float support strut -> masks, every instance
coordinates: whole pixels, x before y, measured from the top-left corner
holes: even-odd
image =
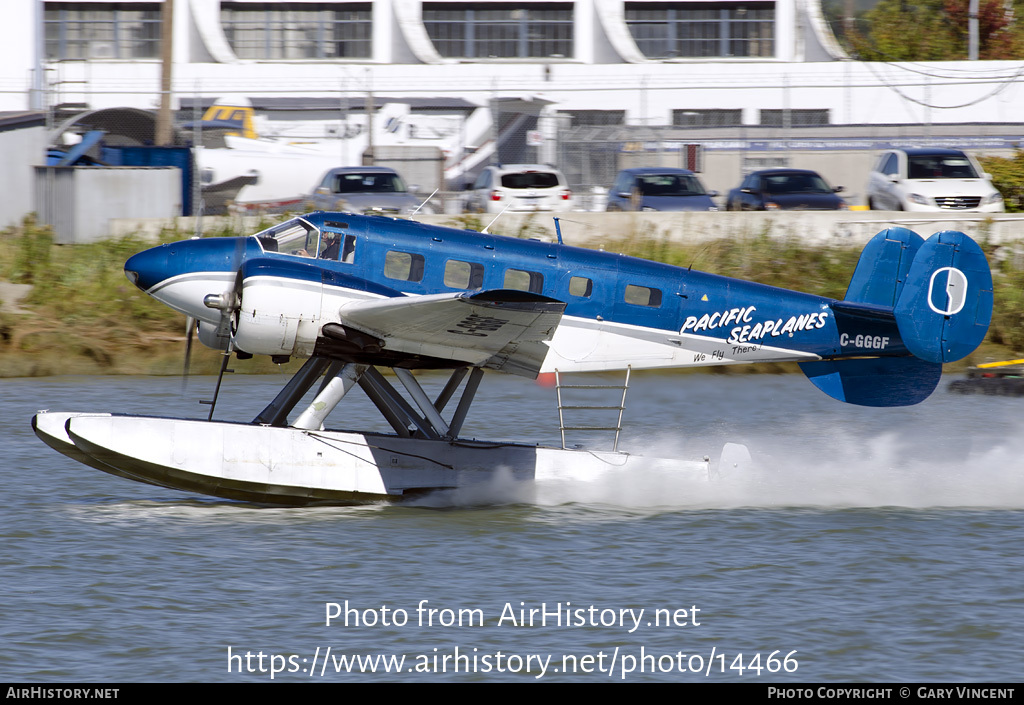
[[[289,381],[270,404],[254,419],[252,423],[283,427],[287,424],[287,415],[295,406],[323,373],[330,363],[328,359],[320,357],[310,357]]]
[[[336,364],[332,365],[318,395],[301,415],[291,425],[296,428],[310,430],[318,430],[322,428],[325,420],[341,400],[357,382],[368,366],[349,363],[338,371]]]

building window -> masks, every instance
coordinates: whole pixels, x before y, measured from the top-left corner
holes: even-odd
[[[45,50],[47,58],[52,60],[71,59],[154,59],[160,57],[161,7],[160,3],[96,3],[46,2],[44,9]]]
[[[313,60],[359,58],[370,58],[372,46],[372,7],[370,3],[245,3],[221,2],[221,22],[228,41],[238,58],[261,60]]]
[[[792,109],[788,110],[778,109],[761,109],[760,114],[760,124],[765,126],[780,127],[805,127],[826,125],[830,124],[829,109]]]
[[[544,2],[530,3],[479,3],[423,3],[422,15],[425,28],[440,56],[451,58],[490,58],[573,57],[573,3]]]
[[[657,59],[717,57],[774,57],[775,2],[683,3],[664,3],[625,2],[625,15],[627,25],[641,52],[647,57]]]
[[[616,126],[625,125],[625,110],[575,110],[571,112],[572,127],[593,126],[601,127],[606,126]]]
[[[674,109],[672,118],[674,126],[691,127],[733,127],[742,125],[742,109]]]

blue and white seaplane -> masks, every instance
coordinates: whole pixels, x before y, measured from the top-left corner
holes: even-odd
[[[962,232],[942,231],[926,240],[902,227],[883,230],[865,246],[844,300],[836,300],[609,253],[554,243],[518,239],[376,216],[314,211],[248,237],[196,239],[162,245],[134,255],[124,265],[128,278],[142,290],[197,322],[200,341],[229,355],[309,358],[273,401],[248,424],[206,420],[42,411],[32,419],[36,433],[59,452],[109,473],[157,485],[237,500],[293,506],[374,501],[486,481],[503,469],[521,480],[574,477],[650,464],[655,460],[617,452],[568,448],[554,447],[479,441],[458,436],[486,369],[535,379],[539,374],[684,367],[795,360],[816,387],[842,402],[881,407],[919,403],[936,388],[943,365],[971,353],[985,336],[992,312],[992,279],[982,249]],[[372,433],[325,429],[326,417],[357,384],[379,410],[395,433]],[[431,400],[411,371],[426,369],[452,370],[446,386]],[[704,472],[711,466],[705,461],[663,461]],[[302,409],[298,405],[319,379],[318,392]],[[405,395],[379,370],[391,368]],[[446,419],[444,411],[461,387],[458,403]]]

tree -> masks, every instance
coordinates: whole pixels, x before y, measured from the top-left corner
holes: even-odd
[[[992,183],[1003,197],[1007,212],[1024,212],[1024,151],[1018,149],[1011,158],[991,156],[980,157],[980,161],[983,167],[992,177]]]
[[[847,36],[854,52],[860,59],[870,61],[923,61],[962,60],[968,57],[968,16],[969,0],[922,0],[912,4],[905,0],[883,0],[864,15],[863,22]],[[1024,28],[1016,21],[1014,8],[999,0],[980,0],[978,16],[979,26],[979,59],[1024,59]]]

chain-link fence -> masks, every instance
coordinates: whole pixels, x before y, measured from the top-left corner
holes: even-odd
[[[274,88],[266,97],[249,96],[248,117],[211,119],[207,111],[218,101],[215,95],[178,96],[181,107],[175,114],[175,145],[203,145],[208,158],[200,160],[190,190],[194,213],[245,201],[246,191],[213,194],[212,184],[232,181],[211,158],[232,148],[225,135],[247,135],[250,120],[256,141],[247,143],[248,158],[236,147],[237,178],[251,180],[249,172],[260,172],[265,192],[271,175],[281,176],[285,157],[272,167],[266,154],[285,146],[293,151],[308,150],[305,171],[272,201],[292,200],[311,190],[316,174],[332,167],[366,164],[371,121],[378,148],[389,146],[387,163],[423,189],[424,197],[436,186],[435,209],[461,212],[467,187],[487,164],[549,164],[565,173],[576,209],[603,210],[607,193],[620,169],[636,167],[675,167],[693,170],[720,199],[751,170],[780,166],[815,169],[834,185],[845,185],[856,201],[876,154],[885,149],[916,144],[955,147],[1009,156],[1020,139],[1015,127],[1000,125],[832,125],[829,110],[785,109],[674,109],[663,124],[635,124],[626,109],[565,109],[547,100],[496,96],[483,106],[456,98],[383,98],[354,91],[332,97]],[[48,98],[51,145],[69,149],[94,130],[105,134],[85,155],[99,161],[102,147],[153,145],[156,121],[154,111],[126,108],[90,111],[88,64],[54,71]],[[444,170],[432,167],[412,148],[432,144],[445,159]]]

